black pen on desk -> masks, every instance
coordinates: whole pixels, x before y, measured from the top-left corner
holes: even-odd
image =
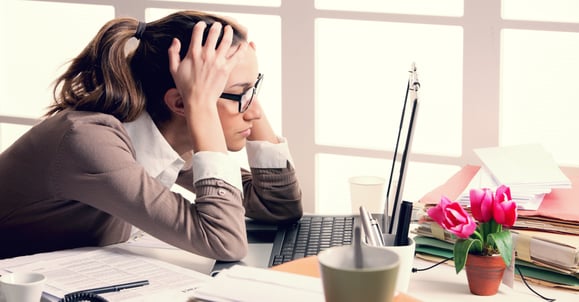
[[[142,281],[138,281],[127,283],[121,284],[102,287],[90,289],[82,290],[76,292],[70,293],[65,295],[65,297],[75,295],[81,293],[87,293],[98,294],[114,292],[120,291],[126,289],[149,285],[149,281],[148,280],[144,280]]]
[[[408,239],[409,231],[412,215],[412,210],[413,206],[412,202],[407,201],[403,201],[400,208],[400,212],[399,217],[396,234],[395,233],[394,246],[403,246],[408,245]]]

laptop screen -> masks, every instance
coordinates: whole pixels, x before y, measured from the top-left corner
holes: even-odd
[[[416,117],[418,109],[418,90],[420,86],[418,79],[416,65],[412,62],[409,72],[409,76],[406,89],[405,97],[403,103],[401,116],[397,138],[394,150],[393,159],[387,187],[386,202],[384,209],[383,225],[382,228],[385,232],[391,234],[396,227],[399,214],[399,206],[402,202],[402,195],[404,187],[408,160],[408,156],[410,152],[415,126]]]

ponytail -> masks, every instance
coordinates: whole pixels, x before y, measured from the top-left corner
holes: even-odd
[[[192,29],[197,22],[204,21],[209,25],[215,22],[232,25],[234,30],[233,45],[246,40],[246,31],[234,22],[198,11],[183,11],[174,13],[158,20],[146,23],[130,18],[115,19],[106,23],[84,50],[74,59],[66,72],[57,79],[54,89],[55,102],[49,109],[48,116],[68,108],[75,110],[95,111],[113,115],[122,122],[129,122],[138,117],[143,110],[147,110],[154,122],[159,124],[171,119],[171,113],[163,100],[164,96],[168,89],[174,88],[175,84],[169,70],[168,50],[174,38],[180,39],[182,46],[180,54],[181,58],[185,57],[190,42]],[[138,48],[129,53],[125,53],[126,42],[134,37],[139,40]],[[210,27],[208,26],[203,38],[204,43]]]
[[[139,22],[131,18],[121,18],[110,21],[104,25],[93,39],[86,47],[71,63],[67,71],[56,80],[54,91],[55,103],[49,107],[48,116],[68,108],[79,110],[99,112],[113,115],[122,122],[134,120],[145,108],[145,100],[140,85],[135,84],[129,65],[125,48],[127,41],[133,37],[137,29]]]

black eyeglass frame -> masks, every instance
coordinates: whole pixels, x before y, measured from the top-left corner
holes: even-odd
[[[262,80],[264,75],[261,73],[259,73],[256,81],[254,85],[254,86],[240,94],[222,93],[219,98],[222,98],[238,102],[238,112],[241,113],[245,112],[250,106],[252,102],[254,97],[259,93],[259,89],[260,87],[259,85]],[[250,90],[252,91],[252,95],[251,96],[245,105],[245,106],[242,107],[242,102],[244,95],[246,95]]]

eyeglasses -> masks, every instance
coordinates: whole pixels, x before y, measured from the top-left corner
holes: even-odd
[[[222,98],[238,102],[238,112],[241,113],[245,112],[251,104],[255,95],[259,94],[260,87],[259,85],[263,78],[263,74],[260,73],[254,86],[240,94],[221,93],[220,98]]]

